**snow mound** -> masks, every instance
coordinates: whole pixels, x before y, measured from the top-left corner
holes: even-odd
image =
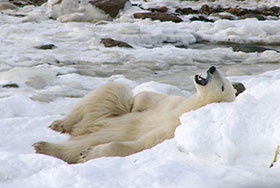
[[[93,21],[104,20],[108,20],[111,18],[107,15],[101,10],[91,5],[88,0],[65,0],[61,1],[57,0],[49,0],[48,3],[48,15],[62,22],[67,22],[78,21],[76,22],[83,21]]]
[[[15,83],[25,86],[26,85],[30,86],[33,88],[37,89],[41,89],[48,85],[52,84],[56,79],[56,76],[57,72],[49,69],[47,69],[36,67],[15,67],[8,71],[0,73],[0,84],[4,84]]]
[[[0,118],[4,118],[21,117],[31,117],[42,116],[47,115],[47,113],[44,109],[43,106],[36,102],[31,100],[29,97],[21,95],[14,95],[14,96],[3,98],[0,99],[0,107],[1,111]]]
[[[262,76],[261,78],[255,79],[248,79],[244,85],[251,87],[237,98],[235,102],[231,103],[218,103],[208,105],[198,110],[184,114],[180,119],[182,125],[178,127],[175,134],[175,138],[178,143],[179,148],[187,153],[195,160],[203,161],[207,163],[216,162],[226,164],[244,164],[265,166],[268,167],[272,160],[276,147],[280,142],[280,131],[279,127],[280,117],[280,98],[278,97],[280,90],[280,80],[271,79],[271,76]],[[280,76],[280,71],[272,77],[276,78]]]

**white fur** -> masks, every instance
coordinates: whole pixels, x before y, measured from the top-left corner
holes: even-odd
[[[143,150],[148,149],[164,141],[164,140],[173,138],[176,127],[180,124],[179,117],[184,113],[214,102],[232,102],[235,98],[235,90],[229,81],[220,75],[219,71],[215,71],[207,85],[203,86],[199,85],[194,82],[197,92],[187,99],[179,96],[170,96],[149,92],[141,92],[134,97],[129,89],[124,85],[117,83],[109,83],[102,86],[86,96],[69,113],[64,119],[53,122],[50,126],[53,130],[71,135],[70,139],[62,143],[58,143],[38,142],[33,145],[37,153],[41,153],[53,156],[61,159],[69,163],[84,162],[91,159],[108,156],[125,156],[139,152]],[[222,89],[223,85],[224,91]]]

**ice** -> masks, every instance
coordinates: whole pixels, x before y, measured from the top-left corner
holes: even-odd
[[[278,25],[279,23],[278,22],[270,21],[265,21],[265,22],[261,24],[256,24],[260,22],[256,19],[246,19],[242,21],[219,20],[214,23],[214,27],[208,31],[206,31],[202,34],[206,37],[211,40],[220,41],[227,41],[249,43],[275,43],[279,42],[279,34],[280,32],[279,27],[272,30],[271,30],[274,24]],[[209,36],[208,34],[212,33],[215,35],[213,36]]]
[[[27,97],[25,96],[16,95],[14,96],[9,97],[1,99],[0,100],[0,108],[4,110],[3,111],[0,115],[0,118],[23,117],[31,117],[42,116],[47,114],[45,110],[43,109],[41,105],[33,101]]]
[[[56,77],[56,72],[51,70],[47,70],[42,68],[32,67],[16,67],[8,71],[0,73],[0,84],[18,83],[20,85],[25,85],[25,84],[37,89],[41,89],[55,81]]]
[[[88,0],[81,0],[61,1],[56,1],[50,0],[52,1],[48,1],[48,15],[63,22],[76,21],[89,21],[106,20],[110,19],[109,16],[105,15],[103,11],[92,6],[88,3]]]

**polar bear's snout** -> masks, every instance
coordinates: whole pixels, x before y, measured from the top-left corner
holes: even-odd
[[[216,68],[215,66],[211,66],[207,71],[207,77],[205,78],[202,77],[200,73],[200,75],[195,75],[195,83],[202,86],[206,86],[210,80],[211,76],[212,75],[216,72]]]
[[[212,67],[211,66],[207,72],[211,73],[209,74],[214,74],[215,70],[216,72],[216,68],[217,67],[213,66]]]

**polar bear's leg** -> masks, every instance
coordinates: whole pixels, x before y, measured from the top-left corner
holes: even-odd
[[[101,157],[125,156],[126,156],[137,153],[146,149],[149,149],[162,142],[167,139],[173,138],[174,137],[174,133],[170,133],[163,129],[156,129],[143,136],[137,140],[133,141],[114,141],[109,143],[103,144],[98,145],[93,147],[90,147],[80,153],[80,158],[77,162],[85,162],[89,160]]]
[[[34,143],[33,146],[36,151],[36,153],[48,155],[64,160],[66,162],[71,164],[79,162],[78,161],[80,152],[85,149],[91,146],[89,145],[91,144],[81,141],[68,141],[61,143],[52,143],[43,141],[39,141],[41,142]]]
[[[114,141],[112,142],[98,145],[93,147],[89,147],[81,152],[80,155],[80,159],[77,161],[82,163],[87,161],[93,159],[101,157],[105,157],[122,156],[127,156],[141,151],[145,149],[144,144],[138,141]]]
[[[48,127],[58,132],[71,134],[72,130],[76,128],[80,129],[80,127],[84,126],[88,126],[89,124],[93,124],[94,120],[106,117],[122,115],[131,111],[133,101],[133,97],[131,92],[129,88],[128,88],[122,84],[118,83],[107,83],[90,93],[86,96],[68,113],[66,117],[61,120],[55,121]]]
[[[120,136],[113,133],[111,134],[106,133],[106,131],[102,131],[97,133],[82,135],[83,136],[72,137],[67,141],[60,143],[52,143],[44,141],[37,142],[33,144],[34,149],[36,150],[36,153],[48,155],[61,159],[69,163],[77,163],[80,158],[80,153],[90,147],[96,146],[101,144],[105,144],[111,142],[115,140],[123,140]]]
[[[55,120],[50,126],[49,124],[49,128],[55,131],[62,133],[66,133],[70,134],[72,130],[74,124],[75,125],[77,123],[77,119],[67,118],[69,119],[61,120]]]
[[[90,146],[86,143],[82,142],[73,142],[69,141],[62,143],[53,143],[42,141],[39,142],[35,143],[34,142],[33,146],[36,151],[36,153],[41,154],[49,155],[63,160],[68,163],[73,164],[78,162],[79,156],[80,151]]]

